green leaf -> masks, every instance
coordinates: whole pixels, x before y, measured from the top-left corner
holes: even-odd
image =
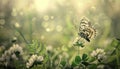
[[[95,57],[91,57],[89,60],[89,62],[94,62],[96,60]]]
[[[76,61],[73,61],[71,66],[74,67],[76,67],[78,65],[74,62]]]
[[[83,43],[79,41],[78,41],[74,44],[72,45],[77,46],[84,47]]]
[[[83,61],[87,61],[88,60],[87,55],[88,54],[84,54],[83,53],[82,58]]]
[[[82,62],[83,65],[88,66],[90,64],[87,62]]]
[[[97,69],[97,65],[96,64],[93,64],[89,65],[88,69]]]
[[[78,65],[81,61],[81,60],[80,56],[76,56],[75,59],[75,61]]]
[[[64,67],[66,65],[66,61],[61,61],[60,64]]]

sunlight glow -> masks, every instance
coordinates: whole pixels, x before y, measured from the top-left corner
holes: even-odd
[[[50,0],[35,0],[35,2],[34,2],[36,10],[41,11],[39,12],[44,12],[45,11],[49,8],[50,2]]]

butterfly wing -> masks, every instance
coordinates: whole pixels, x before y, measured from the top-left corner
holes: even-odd
[[[82,20],[81,18],[80,24],[79,31],[78,35],[82,38],[83,38],[87,41],[90,42],[90,40],[94,35],[95,30],[91,25],[90,21],[88,19],[84,18]]]

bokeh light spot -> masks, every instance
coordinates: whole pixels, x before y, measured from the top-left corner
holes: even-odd
[[[50,28],[46,28],[46,31],[49,32],[51,31]]]
[[[62,27],[61,25],[57,25],[56,28],[57,31],[60,32],[61,32],[63,28]]]
[[[48,26],[48,22],[42,22],[42,26],[45,28],[49,27]]]
[[[16,28],[20,28],[20,24],[17,22],[16,21],[15,26]]]
[[[54,19],[54,16],[49,17],[52,19]]]
[[[46,15],[42,18],[46,21],[49,20],[49,16],[47,15]]]
[[[13,16],[17,16],[17,12],[15,8],[13,8],[11,15]]]

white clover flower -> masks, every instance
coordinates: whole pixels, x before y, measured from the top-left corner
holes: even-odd
[[[3,53],[0,59],[1,61],[5,61],[8,60],[9,62],[10,58],[12,58],[17,60],[18,59],[15,53],[16,52],[18,51],[20,54],[20,56],[23,52],[22,47],[21,47],[17,44],[13,44],[13,46],[9,48],[9,49],[4,52],[4,55]]]
[[[23,50],[22,47],[21,47],[17,44],[13,44],[13,47],[10,48],[11,53],[18,52],[16,51],[20,52],[20,56],[21,55],[23,54]]]
[[[26,63],[26,68],[30,68],[33,64],[31,63]]]
[[[96,58],[97,59],[101,61],[102,60],[105,58],[105,54],[106,54],[103,49],[99,49],[97,48],[96,50],[91,53],[91,56]]]
[[[34,65],[35,62],[42,62],[44,60],[43,56],[32,55],[26,64],[26,67],[29,68]]]
[[[14,54],[11,55],[12,59],[18,60],[17,56]]]
[[[51,45],[48,45],[46,48],[47,51],[50,52],[54,49],[53,48]]]
[[[35,60],[32,58],[30,58],[29,63],[32,64],[33,64]]]
[[[35,60],[37,57],[37,55],[32,55],[32,58]]]
[[[33,65],[34,61],[33,60],[30,60],[26,63],[26,67],[29,68]]]
[[[26,64],[26,67],[29,68],[33,65],[37,58],[37,55],[32,55]]]
[[[37,59],[38,62],[40,62],[44,60],[43,56],[38,56]]]
[[[37,57],[37,55],[32,55],[29,60],[29,64],[31,64],[31,65],[36,61]]]
[[[97,55],[96,51],[93,51],[91,54],[92,58],[93,57]]]
[[[26,68],[29,68],[30,64],[29,66],[29,63],[26,63]]]

